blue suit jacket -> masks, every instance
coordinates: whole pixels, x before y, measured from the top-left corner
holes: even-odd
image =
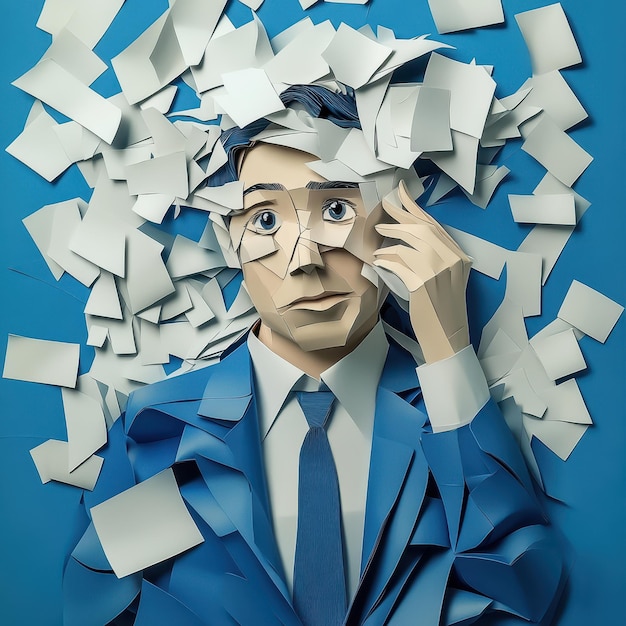
[[[131,396],[125,416],[111,429],[103,470],[95,490],[84,494],[86,531],[67,562],[64,581],[66,626],[102,626],[107,623],[143,626],[299,625],[283,578],[272,526],[262,461],[250,357],[245,343],[216,365],[142,388]],[[496,405],[490,401],[467,427],[433,435],[424,409],[412,358],[392,343],[378,389],[367,497],[361,581],[345,621],[346,625],[404,625],[548,623],[564,583],[564,570],[560,549],[535,498],[533,486],[518,449]],[[112,572],[88,517],[89,508],[169,467],[173,467],[184,500],[204,538],[204,543],[166,562],[119,580]]]

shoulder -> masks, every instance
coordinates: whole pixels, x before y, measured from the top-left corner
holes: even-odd
[[[147,409],[156,408],[165,405],[173,405],[177,403],[198,403],[210,396],[225,397],[236,394],[243,384],[250,379],[249,352],[245,342],[217,363],[209,366],[203,367],[150,384],[131,392],[126,409],[126,422],[131,423],[139,413]]]

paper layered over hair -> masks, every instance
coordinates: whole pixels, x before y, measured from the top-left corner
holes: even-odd
[[[585,365],[576,340],[585,333],[604,342],[623,309],[589,287],[574,282],[557,319],[529,340],[523,318],[541,314],[541,290],[574,228],[590,204],[571,189],[592,159],[566,132],[587,115],[558,70],[580,62],[580,54],[559,3],[516,16],[530,52],[535,73],[515,94],[498,98],[490,67],[449,59],[443,45],[425,37],[398,40],[390,29],[314,23],[308,17],[270,40],[258,16],[237,29],[223,13],[225,1],[177,0],[125,50],[109,61],[123,91],[106,99],[90,86],[107,66],[92,50],[114,19],[122,2],[104,2],[96,14],[87,16],[79,2],[63,12],[53,11],[58,3],[47,0],[38,25],[54,35],[49,51],[15,85],[35,98],[25,129],[6,150],[50,182],[75,164],[93,191],[88,203],[78,197],[42,207],[23,221],[56,281],[66,273],[91,289],[84,316],[95,357],[89,372],[76,379],[75,347],[11,336],[4,376],[63,386],[69,440],[34,449],[32,454],[42,477],[90,488],[96,477],[103,429],[118,420],[130,391],[166,377],[164,366],[174,357],[181,360],[180,372],[216,363],[222,352],[243,336],[258,317],[243,286],[228,307],[223,292],[238,284],[239,262],[223,218],[242,207],[243,186],[237,182],[207,188],[207,180],[229,160],[219,135],[228,128],[267,119],[258,140],[299,149],[318,157],[309,167],[327,179],[357,182],[369,207],[374,206],[404,179],[411,193],[431,205],[458,188],[475,205],[484,209],[509,170],[495,161],[500,148],[511,139],[548,170],[543,181],[527,196],[509,196],[514,221],[536,224],[516,251],[454,229],[447,231],[474,260],[474,269],[496,279],[507,266],[507,288],[503,303],[483,331],[479,355],[489,382],[539,481],[541,477],[530,446],[536,437],[565,460],[591,422],[573,375]],[[342,129],[304,113],[298,106],[286,109],[279,95],[295,84],[319,85],[336,92],[354,94],[362,128]],[[441,33],[503,21],[501,2],[496,0],[462,18],[445,8],[449,4],[467,7],[473,3],[429,1]],[[189,208],[207,213],[206,227],[199,240],[169,234],[159,226],[169,213],[177,216]],[[394,71],[419,57],[427,64],[422,83],[392,83]],[[177,89],[195,90],[197,107],[172,111]],[[413,340],[390,328],[395,340],[417,353]],[[578,305],[593,292],[594,316]],[[89,427],[76,425],[76,409],[87,414]],[[60,124],[47,111],[52,108],[71,119]],[[62,371],[45,366],[62,355]],[[559,346],[559,360],[554,362],[550,346]],[[256,9],[262,2],[244,2]],[[555,27],[547,34],[545,20]]]

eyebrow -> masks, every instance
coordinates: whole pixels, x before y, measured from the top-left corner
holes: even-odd
[[[311,181],[306,185],[306,189],[313,190],[338,189],[351,189],[358,188],[358,183],[341,181],[329,181],[321,182]]]
[[[311,190],[342,189],[351,189],[358,188],[358,183],[343,181],[325,181],[323,182],[311,181],[306,184],[306,189]],[[258,183],[244,190],[243,194],[244,196],[255,191],[263,190],[276,191],[284,191],[286,190],[285,186],[279,183]]]
[[[255,191],[263,190],[276,191],[281,190],[285,191],[286,189],[282,184],[276,183],[258,183],[244,190],[243,194],[244,196]]]

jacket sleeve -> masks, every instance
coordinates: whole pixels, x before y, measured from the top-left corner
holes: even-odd
[[[508,614],[512,622],[547,624],[564,586],[565,570],[560,542],[543,513],[535,494],[532,482],[518,448],[494,400],[489,400],[470,424],[457,429],[439,433],[425,433],[422,438],[422,448],[444,509],[454,561],[445,602],[443,624],[472,624],[484,618],[485,623],[494,623],[486,617],[495,613]]]

